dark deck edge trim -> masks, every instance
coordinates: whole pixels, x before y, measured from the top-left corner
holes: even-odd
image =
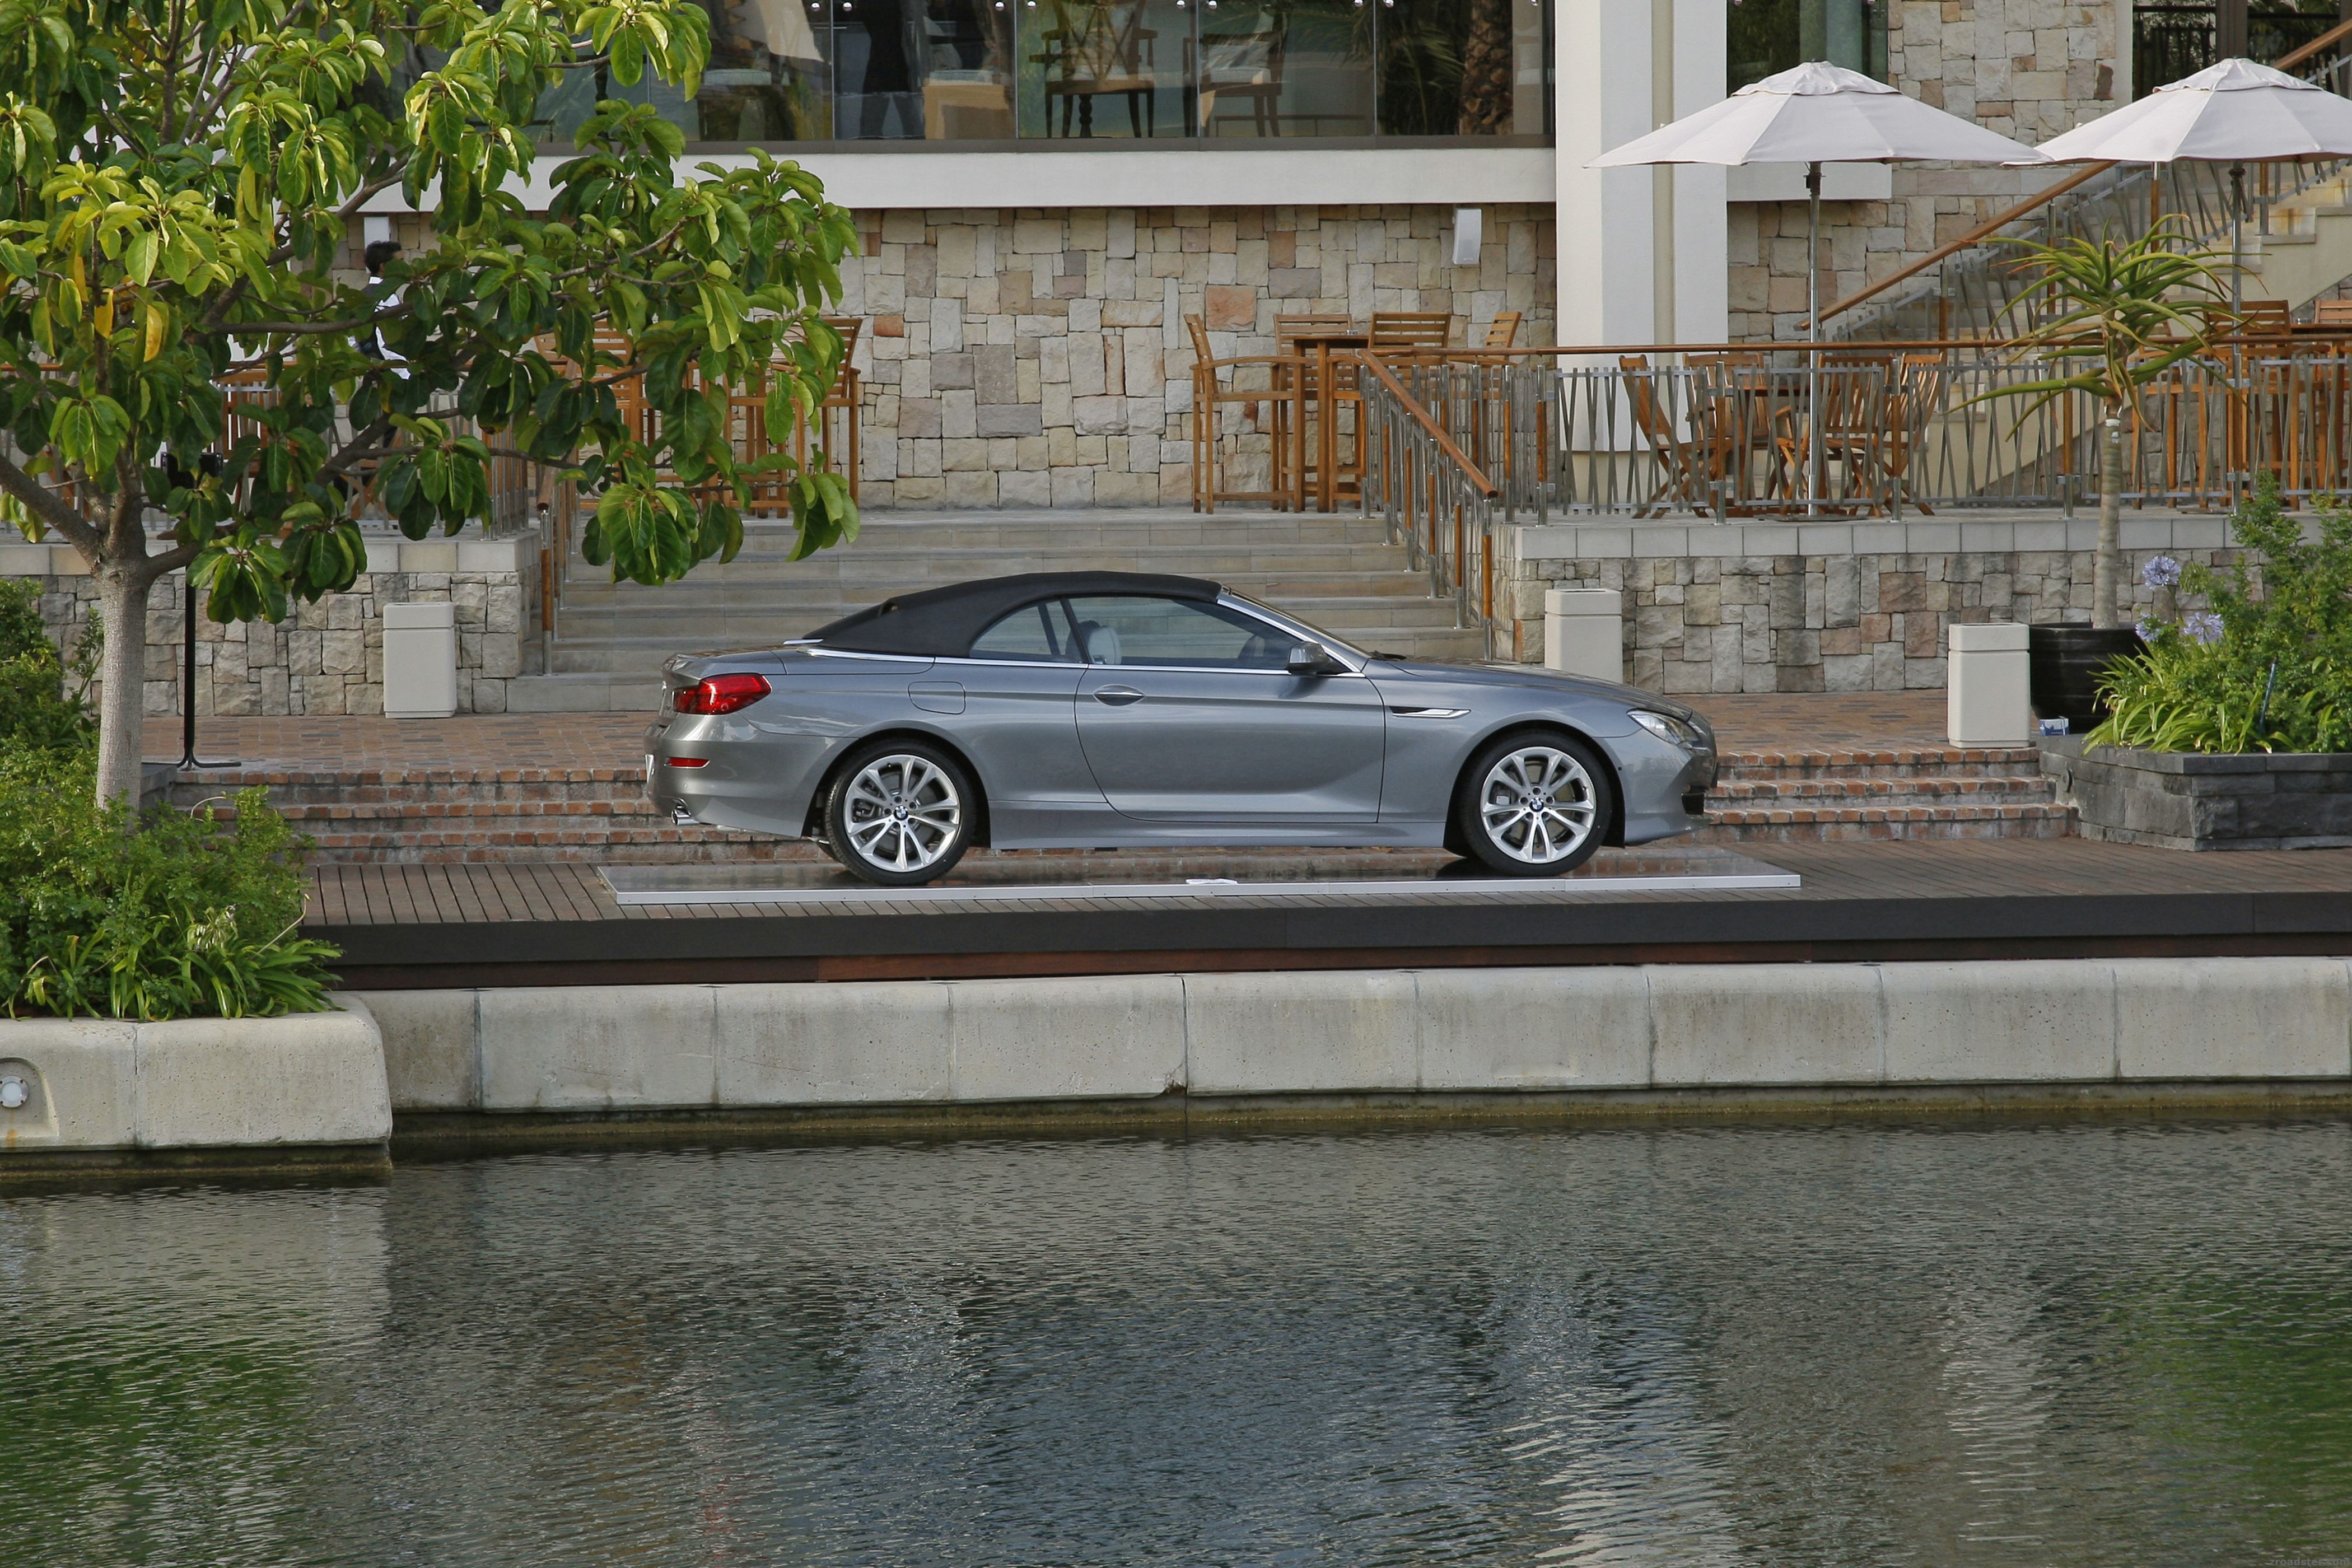
[[[1885,1121],[1914,1121],[2339,1117],[2352,1113],[2352,1080],[2328,1079],[2045,1083],[1325,1095],[1212,1098],[1169,1094],[1147,1100],[584,1113],[418,1112],[394,1115],[394,1159],[449,1158],[522,1150],[690,1145],[831,1143],[915,1138],[951,1140],[1008,1136],[1192,1135],[1285,1127],[1557,1126],[1566,1124]]]

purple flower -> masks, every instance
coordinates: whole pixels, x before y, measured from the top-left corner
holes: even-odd
[[[2144,642],[2153,642],[2158,633],[2165,624],[2147,616],[2142,616],[2136,623],[2137,633]]]
[[[2144,584],[2151,588],[2178,586],[2181,576],[2181,569],[2179,561],[2164,554],[2151,557],[2144,565],[2140,573]]]
[[[2212,612],[2200,611],[2191,613],[2185,617],[2182,624],[2183,634],[2191,640],[2200,644],[2209,645],[2220,641],[2224,632],[2222,619]]]

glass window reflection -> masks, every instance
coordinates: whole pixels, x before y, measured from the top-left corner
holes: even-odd
[[[1380,130],[1386,134],[1423,137],[1540,134],[1545,131],[1547,70],[1541,0],[1385,0],[1380,19]]]
[[[1185,71],[1192,26],[1192,9],[1181,0],[1035,0],[1022,8],[1022,135],[1048,138],[1157,138],[1189,134]]]
[[[1131,140],[1542,136],[1549,131],[1549,0],[698,0],[711,19],[711,58],[694,99],[651,77],[624,88],[603,68],[572,72],[541,100],[545,140],[566,146],[600,98],[650,104],[697,143],[741,144],[891,141]]]

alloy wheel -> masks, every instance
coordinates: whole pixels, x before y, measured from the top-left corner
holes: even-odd
[[[1550,865],[1570,857],[1591,837],[1596,826],[1597,804],[1591,778],[1580,760],[1552,746],[1537,744],[1507,752],[1493,763],[1480,786],[1478,804],[1481,823],[1491,844],[1512,859],[1528,865]]]
[[[842,798],[845,816],[838,829],[853,854],[880,869],[902,872],[921,871],[938,863],[956,847],[963,829],[963,805],[953,777],[937,763],[918,754],[892,753],[874,758],[855,774]]]

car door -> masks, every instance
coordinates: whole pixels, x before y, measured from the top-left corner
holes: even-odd
[[[1066,836],[1111,815],[1081,749],[1074,718],[1075,693],[1081,673],[1077,647],[1064,605],[1055,600],[1013,610],[981,634],[965,658],[940,660],[929,674],[952,677],[960,689],[958,715],[949,728],[980,770],[989,796],[995,837],[999,844]]]
[[[1077,686],[1077,731],[1095,779],[1114,809],[1127,816],[1164,821],[1310,826],[1374,821],[1379,814],[1386,715],[1374,683],[1358,673],[1295,676],[1286,668],[1297,636],[1229,605],[1145,595],[1106,595],[1068,600],[1087,663]]]

